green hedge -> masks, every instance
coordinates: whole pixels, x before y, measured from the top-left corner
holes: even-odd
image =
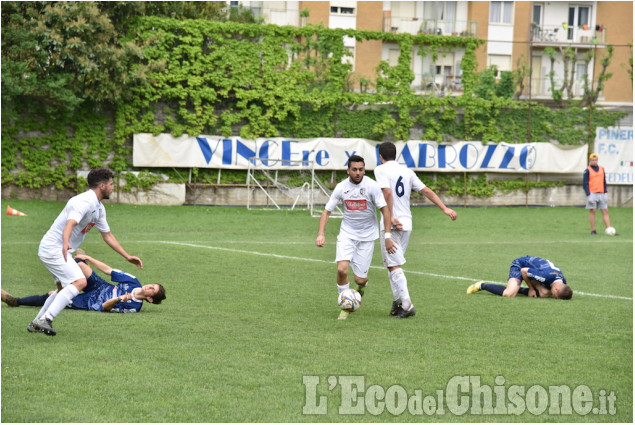
[[[106,165],[121,174],[129,171],[161,171],[173,181],[182,181],[185,175],[174,170],[138,169],[132,166],[132,135],[136,133],[206,134],[250,138],[279,136],[293,138],[326,137],[364,138],[379,141],[408,139],[416,129],[425,141],[476,140],[513,143],[557,141],[562,144],[585,144],[596,127],[612,126],[624,114],[594,109],[590,125],[588,112],[579,108],[553,109],[536,104],[494,97],[491,101],[475,97],[472,93],[476,78],[474,49],[483,42],[470,38],[331,29],[309,25],[302,28],[163,18],[141,18],[126,37],[143,48],[147,83],[132,87],[117,105],[94,104],[86,100],[77,114],[51,113],[40,105],[26,102],[13,105],[12,113],[2,117],[2,183],[31,188],[45,187],[78,188],[84,184],[75,178],[77,170]],[[462,61],[464,92],[460,97],[439,97],[418,95],[412,90],[411,53],[416,46],[425,55],[436,56],[449,49],[460,48],[466,52]],[[345,52],[342,37],[346,35],[362,40],[381,40],[398,45],[402,53],[396,66],[380,63],[376,81],[366,93],[355,91],[350,66],[342,62]],[[125,175],[129,187],[151,187],[157,179],[146,172],[139,176]],[[193,170],[198,182],[216,182],[217,171]],[[531,107],[531,124],[528,119]]]

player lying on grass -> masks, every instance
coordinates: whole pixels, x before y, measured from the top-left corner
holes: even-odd
[[[500,296],[509,297],[514,297],[519,293],[531,297],[548,298],[552,296],[558,299],[572,299],[573,292],[567,284],[562,272],[558,267],[548,260],[539,257],[529,256],[525,256],[514,259],[511,265],[507,286],[492,284],[488,284],[481,281],[475,283],[469,286],[467,290],[467,294],[472,294],[484,290]],[[520,288],[523,281],[528,285],[528,288]]]
[[[164,287],[157,283],[142,286],[136,277],[113,268],[89,256],[82,254],[76,254],[75,259],[87,279],[88,283],[83,292],[71,300],[67,308],[83,310],[88,310],[123,313],[135,313],[140,311],[144,301],[159,305],[166,297]],[[16,307],[21,305],[32,306],[42,306],[53,291],[47,294],[16,298],[2,290],[2,301],[11,306]],[[114,284],[108,283],[92,270],[88,263],[92,264],[100,271],[110,276]],[[37,330],[29,327],[30,332]]]

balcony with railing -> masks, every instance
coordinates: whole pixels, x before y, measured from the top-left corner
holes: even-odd
[[[391,15],[389,11],[385,11],[383,21],[383,32],[407,33],[415,35],[418,34],[426,34],[452,36],[475,37],[477,32],[477,21],[442,20],[434,19],[424,19],[409,17],[402,17]]]
[[[422,23],[420,32],[426,34],[430,34],[450,36],[476,37],[477,32],[478,22],[474,21],[448,20],[424,19]]]
[[[462,95],[464,90],[462,80],[460,76],[448,75],[432,75],[426,72],[422,77],[420,86],[413,85],[413,89],[418,93],[426,95],[434,95],[435,97],[456,96]]]
[[[530,38],[533,45],[555,46],[562,45],[578,44],[587,45],[602,45],[606,43],[607,35],[607,29],[599,24],[592,28],[586,25],[578,27],[570,26],[566,24],[555,26],[546,26],[530,25]]]

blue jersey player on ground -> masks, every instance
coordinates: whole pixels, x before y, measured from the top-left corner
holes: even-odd
[[[125,313],[135,313],[140,311],[143,305],[143,301],[159,304],[165,297],[165,289],[159,284],[142,285],[134,276],[111,267],[82,253],[75,255],[75,259],[87,279],[87,284],[82,293],[73,298],[67,307],[73,309]],[[39,295],[20,298],[15,298],[2,289],[2,301],[11,306],[27,305],[32,306],[42,306],[50,294]],[[87,263],[91,263],[102,272],[108,275],[115,284],[109,283],[96,274]]]
[[[506,297],[514,297],[519,293],[531,297],[547,298],[552,296],[558,299],[571,299],[573,292],[566,282],[566,280],[561,270],[549,260],[543,258],[532,256],[524,256],[515,259],[511,264],[507,286],[486,283],[482,281],[477,282],[468,287],[467,294],[472,294],[480,291],[485,290],[494,294]],[[528,288],[520,288],[523,281],[527,284]]]

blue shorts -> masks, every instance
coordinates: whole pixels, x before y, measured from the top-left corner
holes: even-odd
[[[522,267],[518,260],[520,259],[515,259],[510,266],[509,275],[508,279],[514,278],[519,280],[520,282],[524,281],[521,273],[521,269]]]
[[[74,297],[69,308],[83,310],[89,310],[102,311],[103,307],[102,304],[114,296],[113,291],[115,286],[109,283],[93,272],[87,280],[88,283],[83,292]]]

